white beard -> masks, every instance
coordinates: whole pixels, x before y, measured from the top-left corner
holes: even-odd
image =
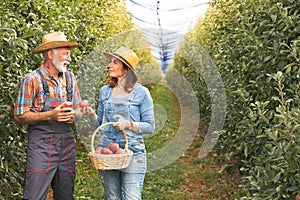
[[[71,63],[67,61],[61,62],[59,62],[57,53],[58,52],[54,51],[54,57],[52,61],[52,63],[56,68],[59,72],[65,72],[67,70],[65,66],[64,66],[65,64],[68,65]]]

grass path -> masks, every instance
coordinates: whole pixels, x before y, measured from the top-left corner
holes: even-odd
[[[230,175],[225,172],[221,171],[222,167],[225,163],[214,156],[213,151],[204,159],[200,159],[198,155],[206,128],[204,123],[200,122],[198,132],[192,143],[185,153],[175,162],[171,165],[162,170],[157,171],[153,176],[163,177],[152,183],[151,188],[156,184],[167,191],[168,191],[165,195],[161,195],[158,199],[202,200],[216,199],[231,199],[238,195],[238,186],[241,182],[238,174],[232,174]],[[166,126],[159,137],[172,139],[172,134],[164,135],[168,132],[168,127],[172,127],[175,129],[179,126],[180,118],[180,106],[175,96],[165,88],[160,88],[156,92],[157,95],[153,95],[154,101],[159,103],[167,109],[168,116],[170,117],[165,126]],[[156,198],[150,194],[145,195],[146,199]],[[155,138],[156,142],[160,140],[159,138]],[[146,180],[146,193],[147,191],[147,178]],[[160,190],[154,191],[151,192],[157,193]],[[173,133],[176,131],[172,129]]]

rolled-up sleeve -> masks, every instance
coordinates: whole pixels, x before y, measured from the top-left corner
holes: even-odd
[[[35,86],[33,86],[32,80],[27,77],[23,78],[22,79],[18,88],[19,88],[19,92],[16,98],[16,101],[14,107],[14,115],[16,115],[16,116],[24,114],[25,111],[32,109],[33,105],[32,101],[34,94],[34,90],[31,89]]]

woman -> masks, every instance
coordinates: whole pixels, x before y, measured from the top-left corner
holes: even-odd
[[[130,163],[127,168],[119,170],[99,170],[102,180],[105,192],[106,199],[131,199],[129,200],[141,199],[144,179],[146,171],[146,151],[143,139],[142,134],[149,134],[153,132],[155,127],[154,113],[153,106],[153,102],[148,89],[140,84],[134,70],[137,66],[139,59],[133,51],[125,47],[121,47],[113,53],[103,53],[111,61],[108,66],[109,72],[108,84],[104,86],[100,89],[98,109],[97,115],[90,107],[88,111],[93,122],[96,127],[107,122],[114,122],[112,126],[105,126],[99,138],[99,147],[105,147],[112,142],[118,142],[122,149],[125,145],[125,141],[121,130],[125,129],[128,139],[128,148],[134,153]]]

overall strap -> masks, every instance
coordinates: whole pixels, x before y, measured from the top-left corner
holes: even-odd
[[[67,71],[65,74],[66,79],[66,83],[67,99],[68,101],[72,101],[73,87],[72,81],[70,76],[70,72]],[[41,71],[39,70],[41,69],[37,69],[37,71],[41,79],[41,80],[43,87],[43,91],[45,92],[47,100],[48,99],[50,98],[50,94],[48,85],[46,80],[45,80],[43,75]]]
[[[66,79],[66,83],[67,87],[66,85],[67,97],[67,101],[71,101],[72,103],[73,89],[73,85],[70,72],[68,71],[66,71],[65,74]]]
[[[37,69],[37,71],[41,79],[42,84],[43,88],[43,92],[44,91],[46,95],[46,99],[49,99],[50,98],[50,94],[48,85],[46,80],[45,80],[43,75],[41,71],[39,70],[41,69]]]

